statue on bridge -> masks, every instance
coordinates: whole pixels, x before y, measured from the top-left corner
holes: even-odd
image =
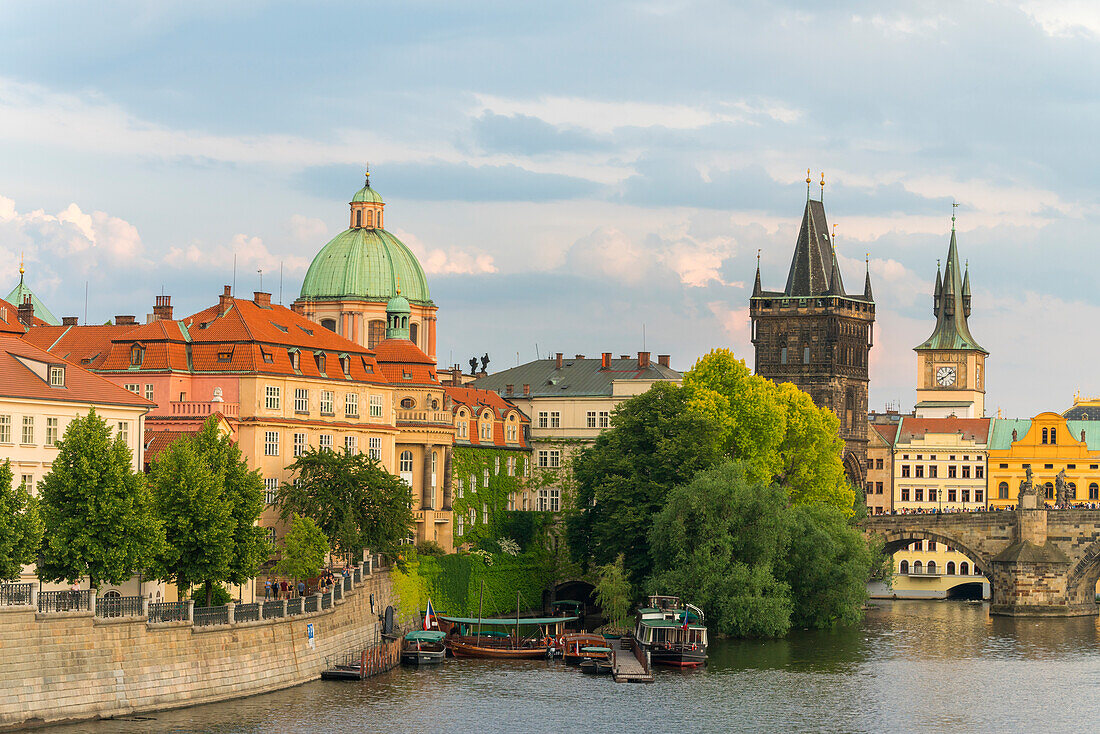
[[[1026,478],[1020,482],[1020,484],[1017,501],[1017,507],[1021,509],[1034,509],[1040,507],[1045,507],[1045,501],[1040,500],[1038,492],[1032,481],[1032,471],[1029,465],[1025,470]]]
[[[1055,498],[1055,507],[1061,509],[1066,509],[1072,506],[1071,500],[1065,476],[1065,470],[1063,469],[1057,473],[1055,480],[1056,491]]]

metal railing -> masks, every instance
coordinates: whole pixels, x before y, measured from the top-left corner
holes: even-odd
[[[216,606],[214,607],[196,607],[193,611],[193,625],[197,627],[220,625],[225,625],[229,623],[227,606]]]
[[[259,621],[260,617],[260,603],[249,603],[247,604],[239,604],[235,606],[234,613],[234,621],[237,623],[244,622]]]
[[[303,614],[303,599],[299,597],[287,600],[287,616],[295,615]]]
[[[318,599],[316,595],[311,595],[304,598],[304,603],[303,612],[306,613],[314,612],[318,611]]]
[[[343,576],[342,591],[345,592],[350,592],[352,588],[352,576]]]
[[[333,602],[333,598],[331,594],[326,593],[321,596],[321,608],[322,610],[331,608]]]
[[[343,584],[337,583],[332,586],[333,590],[334,600],[341,600],[343,597]]]
[[[38,592],[38,612],[43,613],[74,611],[90,611],[91,590],[62,590],[58,591]]]
[[[33,583],[9,583],[5,584],[0,584],[0,606],[30,605],[33,587]]]
[[[130,617],[142,615],[143,596],[104,596],[97,599],[95,616],[102,618]]]
[[[148,623],[187,621],[187,602],[183,601],[177,602],[152,602],[149,604],[148,617]]]
[[[362,582],[362,571],[360,567],[356,567],[353,572],[354,583],[358,584]]]
[[[284,616],[283,611],[283,603],[280,599],[273,601],[267,601],[262,604],[262,613],[264,619],[280,618]]]

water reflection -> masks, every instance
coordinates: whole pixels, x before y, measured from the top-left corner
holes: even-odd
[[[1029,620],[989,617],[987,605],[961,602],[876,602],[859,628],[821,632],[796,631],[781,641],[716,641],[706,670],[661,672],[654,686],[615,684],[608,677],[591,678],[570,667],[543,661],[449,661],[438,669],[400,670],[363,683],[317,682],[268,695],[157,714],[145,720],[98,722],[53,729],[63,734],[121,732],[476,732],[482,734],[526,732],[715,731],[956,731],[1077,730],[1099,716],[1100,651],[1096,618]]]

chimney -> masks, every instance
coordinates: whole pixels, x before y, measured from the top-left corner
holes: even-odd
[[[514,384],[506,384],[505,389],[505,395],[511,397],[514,393]]]
[[[667,368],[670,367],[670,355],[664,354],[666,355],[658,355],[658,363],[659,365]]]
[[[270,308],[271,304],[271,295],[272,294],[258,291],[254,293],[254,298],[253,300],[256,305],[262,308]]]
[[[612,356],[612,353],[602,353],[601,366],[601,370],[606,370],[610,369]]]
[[[645,369],[649,367],[650,359],[650,352],[638,352],[638,369]]]
[[[622,354],[624,355],[620,355],[620,359],[625,360],[631,359],[629,354]]]
[[[585,357],[585,355],[581,354],[576,354],[575,357],[576,360],[583,360]]]
[[[74,316],[67,316],[62,318],[62,326],[74,326],[78,325],[78,317]]]
[[[462,368],[458,365],[454,365],[450,371],[451,375],[451,382],[452,386],[459,387],[463,385],[462,376]]]
[[[30,326],[34,316],[34,307],[29,294],[24,297],[23,302],[18,305],[18,320],[28,326]]]
[[[132,315],[115,315],[115,325],[136,325],[136,317]]]
[[[154,320],[171,320],[173,311],[171,304],[171,296],[165,295],[156,296],[155,306],[153,310]]]
[[[555,364],[557,369],[561,369],[563,364],[563,353],[556,353]]]
[[[232,301],[231,286],[226,284],[223,289],[223,292],[219,299],[219,311],[224,314],[230,306]]]
[[[523,387],[523,395],[527,397],[529,397],[531,392],[530,384],[523,384],[522,389]]]

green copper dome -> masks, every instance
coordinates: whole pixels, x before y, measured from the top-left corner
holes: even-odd
[[[357,191],[350,203],[383,203],[382,197],[370,187],[369,177],[364,187]]]
[[[302,285],[300,297],[304,299],[326,300],[359,299],[374,301],[388,301],[399,294],[411,302],[426,305],[432,303],[425,275],[415,255],[398,239],[383,229],[362,227],[345,230],[325,245],[312,261]]]

